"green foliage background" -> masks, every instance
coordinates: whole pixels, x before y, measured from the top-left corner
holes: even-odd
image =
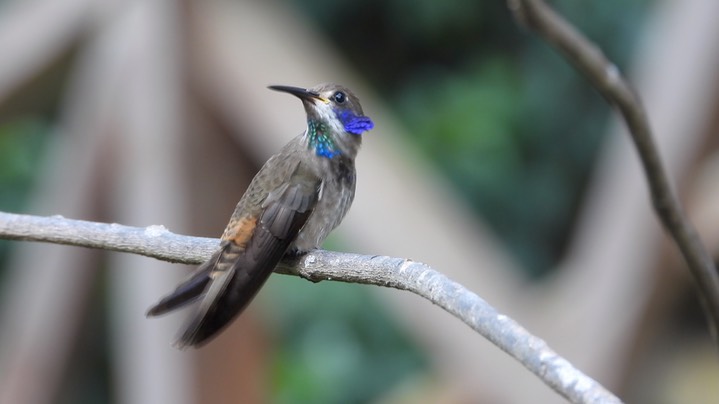
[[[412,138],[407,139],[444,172],[457,189],[507,244],[531,276],[540,276],[551,268],[562,252],[606,125],[609,109],[603,101],[571,67],[543,42],[515,24],[505,2],[408,0],[374,1],[351,3],[328,1],[293,0],[297,10],[315,22],[365,77],[369,77],[408,128]],[[557,9],[599,45],[620,68],[626,68],[650,2],[645,0],[625,1],[615,0],[589,1],[566,0],[553,2]]]
[[[43,117],[37,116],[22,116],[7,120],[0,120],[0,191],[0,211],[20,212],[25,209],[30,191],[35,181],[37,163],[43,154],[44,148],[49,132],[49,128]],[[0,240],[0,271],[6,259],[10,244]]]

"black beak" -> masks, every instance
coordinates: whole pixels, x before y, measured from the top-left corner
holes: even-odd
[[[269,89],[282,92],[288,93],[294,95],[299,98],[303,100],[307,100],[320,99],[320,95],[318,93],[302,88],[289,86],[277,85],[268,86]]]

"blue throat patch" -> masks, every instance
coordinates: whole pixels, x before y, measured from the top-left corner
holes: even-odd
[[[309,146],[315,149],[316,155],[331,159],[341,154],[341,150],[336,146],[325,124],[321,122],[313,120],[308,120],[308,124]],[[338,118],[343,125],[346,132],[356,135],[360,135],[364,132],[372,129],[374,124],[369,117],[363,116],[358,116],[347,110],[341,111],[335,111]]]

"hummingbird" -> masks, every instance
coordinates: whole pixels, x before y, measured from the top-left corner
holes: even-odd
[[[374,127],[373,121],[364,114],[358,98],[348,88],[332,83],[324,83],[308,89],[274,84],[269,89],[294,95],[302,101],[307,119],[307,126],[303,133],[293,139],[267,161],[255,176],[237,205],[221,237],[220,245],[208,261],[202,264],[171,292],[148,310],[147,316],[152,317],[164,314],[199,300],[198,304],[174,344],[177,348],[200,347],[214,337],[244,310],[285,255],[298,256],[318,248],[333,229],[338,226],[348,211],[354,198],[356,180],[355,159],[361,144],[362,134]]]

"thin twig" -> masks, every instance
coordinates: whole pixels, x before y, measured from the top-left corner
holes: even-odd
[[[316,250],[297,259],[283,262],[277,272],[296,275],[314,281],[329,280],[391,287],[412,292],[432,302],[461,320],[501,349],[516,359],[558,393],[574,403],[620,403],[621,401],[598,383],[584,374],[548,347],[544,341],[532,335],[512,319],[500,313],[478,296],[425,264],[406,259]],[[0,212],[0,239],[47,242],[138,254],[172,262],[198,264],[209,258],[220,242],[216,239],[175,235],[162,226],[155,225],[143,228],[67,219],[60,216],[44,217],[13,214]]]
[[[699,239],[695,229],[683,212],[677,199],[670,186],[668,178],[653,138],[652,132],[644,109],[638,96],[632,89],[617,67],[605,57],[602,51],[553,10],[543,0],[509,0],[509,6],[513,11],[518,22],[535,31],[549,43],[560,51],[582,73],[610,104],[618,109],[626,123],[639,155],[649,186],[653,206],[662,223],[678,246],[685,259],[698,288],[700,297],[707,315],[711,334],[719,348],[719,335],[716,330],[719,325],[719,275],[712,259]]]

